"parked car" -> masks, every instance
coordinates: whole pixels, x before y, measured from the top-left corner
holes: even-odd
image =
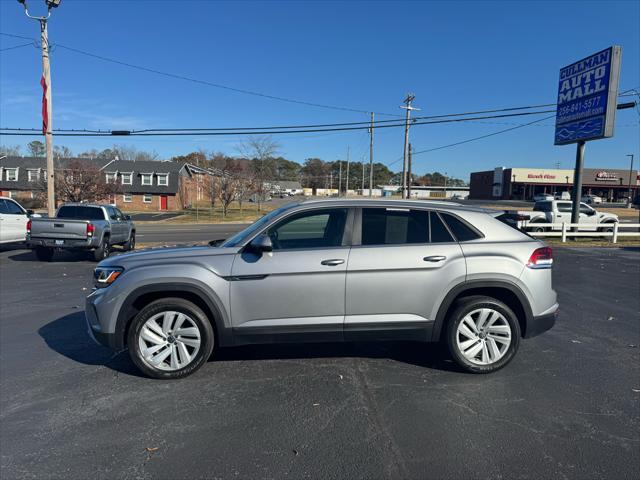
[[[547,201],[554,200],[554,196],[550,194],[542,193],[544,194],[535,194],[533,198],[534,202]]]
[[[90,334],[99,342],[117,351],[127,347],[133,363],[148,376],[164,379],[184,377],[202,367],[216,346],[293,341],[407,340],[446,343],[456,363],[467,372],[489,373],[507,365],[515,355],[521,340],[541,333],[553,327],[558,306],[551,282],[552,252],[545,244],[501,222],[483,210],[443,202],[329,199],[292,203],[271,212],[218,246],[155,249],[106,259],[94,269],[95,289],[87,298],[85,311]]]
[[[529,231],[538,232],[543,232],[549,230],[561,230],[561,223],[571,223],[573,202],[567,201],[552,200],[536,202],[532,212],[526,211],[520,211],[519,214],[528,216],[530,220],[520,222],[519,226]],[[613,231],[614,224],[619,221],[618,215],[609,213],[599,212],[594,209],[585,203],[581,203],[579,213],[579,231]],[[546,224],[553,223],[559,225],[554,227],[547,227],[539,224]]]
[[[86,250],[92,250],[94,261],[99,261],[107,258],[113,245],[121,245],[126,252],[135,249],[135,225],[128,215],[123,214],[119,209],[111,205],[79,203],[68,203],[60,207],[57,212],[55,218],[43,218],[30,220],[26,225],[27,237],[27,245],[35,251],[37,258],[44,261],[52,261],[55,249]]]
[[[0,199],[0,244],[8,243],[21,242],[25,241],[27,231],[26,226],[30,217],[40,217],[31,210],[26,210],[17,202],[10,198],[2,196]]]
[[[596,195],[585,195],[583,198],[584,202],[588,204],[600,204],[603,202],[602,198]]]

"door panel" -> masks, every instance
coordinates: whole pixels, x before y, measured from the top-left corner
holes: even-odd
[[[273,246],[273,252],[254,252],[249,246],[236,256],[232,269],[230,292],[231,311],[234,335],[249,335],[313,333],[313,341],[341,339],[345,308],[345,282],[350,248],[344,234],[348,213],[347,208],[318,208],[293,214],[267,228],[263,233],[268,236]]]
[[[436,243],[434,244],[368,247],[353,247],[350,255],[346,286],[346,309],[345,328],[350,324],[360,324],[368,317],[374,315],[377,322],[383,322],[398,326],[403,322],[432,322],[431,314],[436,300],[445,286],[455,282],[464,280],[466,273],[465,260],[460,247],[457,243]]]
[[[17,204],[10,200],[0,199],[0,242],[9,242],[24,241],[26,234],[26,224],[28,220],[28,216],[23,211]]]
[[[349,247],[299,251],[277,251],[259,254],[249,253],[238,254],[232,268],[230,295],[232,318],[234,333],[242,334],[307,332],[311,331],[331,333],[325,340],[336,340],[340,338],[345,309],[344,299],[346,270],[349,254]],[[322,262],[328,259],[344,259],[344,263],[336,265],[324,265]]]
[[[432,311],[443,289],[453,282],[463,282],[466,274],[466,263],[461,249],[437,213],[417,209],[377,208],[364,208],[362,212],[359,232],[356,226],[356,239],[360,233],[361,245],[352,247],[349,259],[346,282],[346,309],[344,331],[345,339],[357,339],[365,332],[367,337],[428,339],[433,324]]]

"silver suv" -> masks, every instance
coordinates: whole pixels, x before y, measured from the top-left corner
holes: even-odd
[[[157,378],[178,378],[191,374],[206,362],[215,347],[288,341],[355,341],[360,339],[405,340],[446,343],[454,360],[464,370],[477,373],[493,372],[507,364],[515,355],[521,339],[539,334],[553,327],[558,307],[551,279],[552,255],[549,246],[507,225],[485,211],[443,202],[364,200],[322,200],[289,204],[272,212],[218,246],[157,249],[122,255],[102,261],[95,270],[95,290],[87,297],[86,314],[90,334],[101,343],[116,350],[127,348],[134,363],[147,375]]]

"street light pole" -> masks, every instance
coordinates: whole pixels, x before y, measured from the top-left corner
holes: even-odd
[[[629,157],[630,157],[630,169],[629,173],[628,194],[628,201],[627,208],[631,209],[632,203],[632,186],[631,188],[632,183],[633,165],[634,159],[634,155],[632,154],[625,155]]]
[[[61,0],[45,0],[47,7],[47,16],[33,16],[29,14],[28,8],[25,0],[17,0],[23,5],[26,17],[39,21],[41,36],[42,64],[43,70],[41,83],[43,88],[43,133],[45,137],[47,176],[46,180],[47,184],[47,204],[49,217],[54,217],[56,208],[55,197],[55,175],[53,154],[52,121],[52,91],[50,71],[50,64],[47,22],[51,14],[51,9],[59,6]]]

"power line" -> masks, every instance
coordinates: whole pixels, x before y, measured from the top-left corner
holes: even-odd
[[[479,140],[504,133],[529,126],[549,119],[555,117],[555,114],[524,124],[522,124],[506,129],[505,129],[488,134],[468,139],[450,144],[440,146],[429,149],[418,151],[413,152],[413,155],[416,155],[435,151]],[[401,157],[386,165],[388,167],[402,160],[404,158]]]
[[[119,131],[115,130],[110,132],[89,133],[76,131],[72,133],[57,133],[56,136],[125,136],[129,137],[154,136],[214,136],[237,135],[267,135],[301,133],[316,133],[340,131],[350,131],[367,130],[370,126],[353,126],[349,127],[338,127],[315,129],[302,129],[251,131],[204,131],[198,132],[177,130],[169,132],[154,132]],[[425,125],[447,123],[455,123],[488,119],[536,115],[553,112],[556,110],[543,110],[541,111],[513,113],[509,114],[485,116],[466,118],[452,118],[446,119],[414,122],[412,125]],[[20,131],[17,133],[11,133],[4,131],[0,131],[0,135],[34,136],[40,133],[35,133],[35,129],[31,129],[30,132]],[[375,128],[388,128],[405,127],[405,122],[400,123],[379,125]]]
[[[0,49],[0,52],[3,52],[15,49],[22,48],[28,46],[34,46],[34,44],[33,42],[29,42],[29,43],[22,44],[14,46],[3,48]]]

